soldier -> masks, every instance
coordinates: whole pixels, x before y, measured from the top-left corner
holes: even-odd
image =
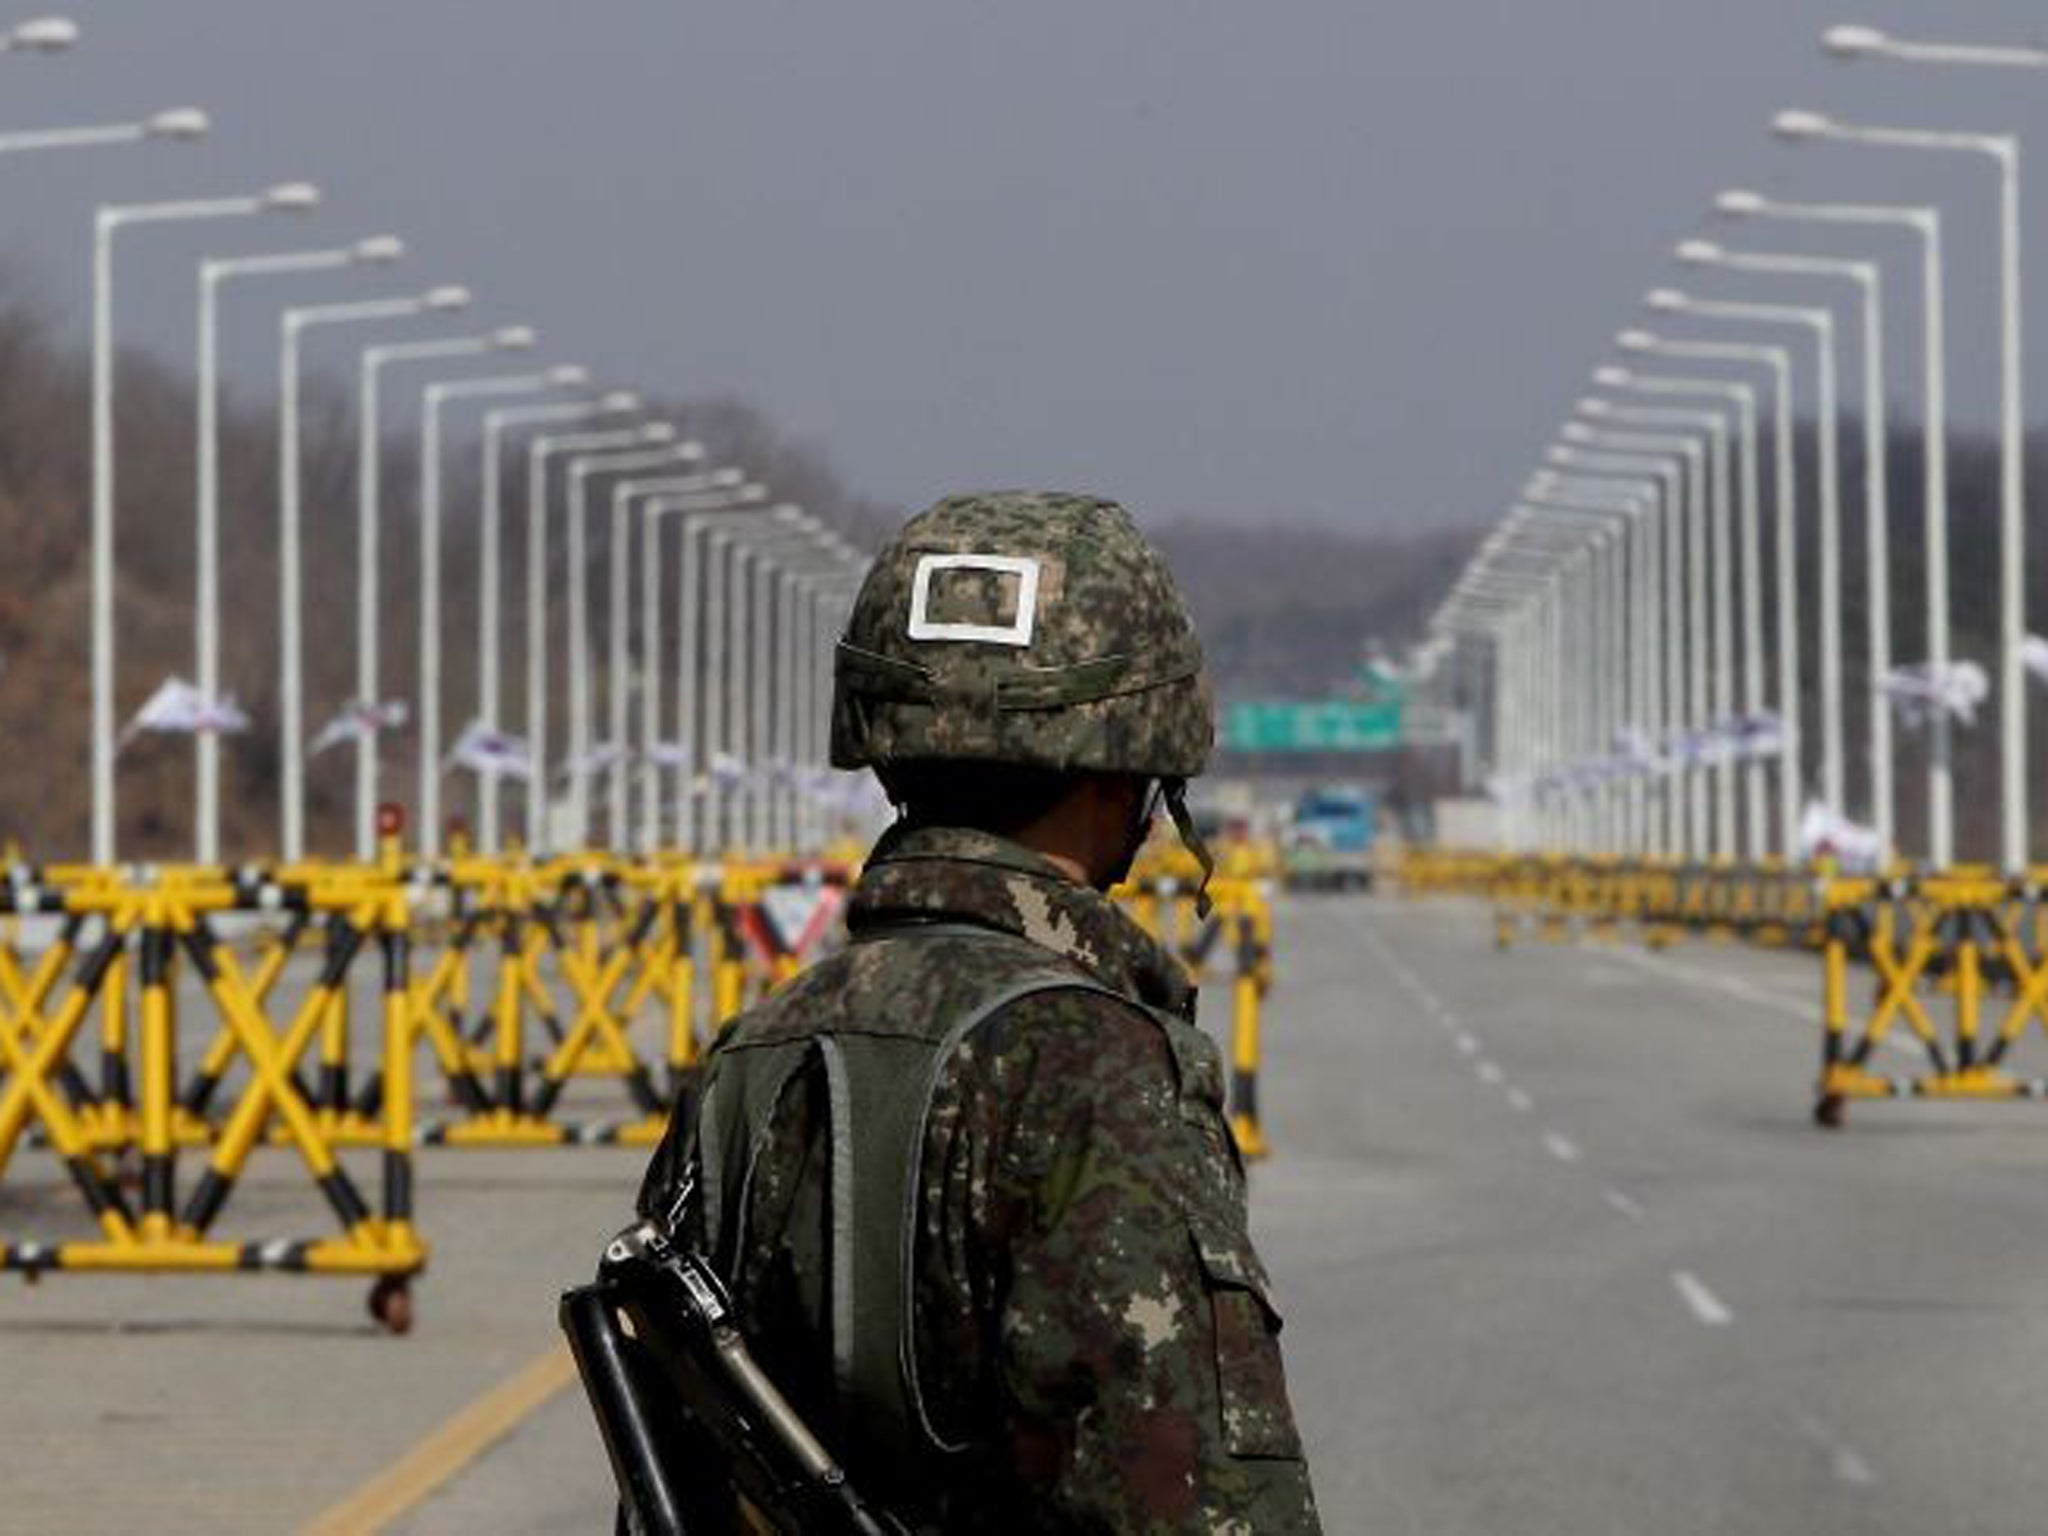
[[[1177,963],[1103,895],[1125,875],[1161,804],[1207,865],[1184,806],[1184,782],[1204,769],[1214,733],[1199,644],[1170,573],[1117,504],[1073,494],[956,495],[912,520],[872,565],[837,653],[831,747],[835,767],[874,769],[901,815],[874,850],[848,906],[849,943],[727,1028],[647,1175],[642,1212],[664,1208],[686,1174],[696,1179],[682,1229],[727,1279],[753,1353],[864,1490],[918,1531],[1314,1532],[1320,1529],[1283,1379],[1277,1311],[1246,1227],[1245,1177],[1223,1114],[1220,1056],[1193,1023],[1193,992]]]

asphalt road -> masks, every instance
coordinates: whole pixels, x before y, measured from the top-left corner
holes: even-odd
[[[1254,1173],[1254,1224],[1282,1294],[1291,1380],[1329,1530],[1340,1533],[2037,1532],[2048,1475],[2034,1444],[2048,1416],[2048,1124],[2039,1105],[1858,1105],[1840,1135],[1810,1127],[1817,973],[1811,958],[1693,945],[1661,958],[1621,948],[1526,946],[1498,955],[1478,908],[1343,897],[1289,900],[1280,914],[1280,984],[1271,1003],[1264,1099],[1275,1155]],[[387,1340],[362,1324],[354,1281],[48,1278],[36,1289],[1,1288],[0,1530],[290,1531],[379,1480],[408,1450],[460,1442],[466,1405],[506,1406],[505,1384],[551,1348],[553,1292],[578,1276],[628,1198],[638,1154],[423,1153],[421,1217],[437,1248],[412,1338]],[[530,1411],[389,1529],[531,1533],[606,1529],[607,1473],[573,1387]],[[0,1222],[55,1198],[48,1165],[27,1154],[0,1193]],[[286,1166],[246,1190],[256,1214],[304,1209]]]

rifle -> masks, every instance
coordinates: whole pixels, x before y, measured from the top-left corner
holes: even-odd
[[[791,1536],[909,1536],[903,1525],[859,1496],[837,1463],[753,1359],[735,1322],[730,1296],[709,1261],[675,1241],[680,1215],[694,1188],[687,1180],[664,1221],[643,1218],[606,1245],[594,1284],[564,1292],[558,1312],[604,1440],[619,1492],[623,1527],[635,1536],[691,1536],[764,1527]]]

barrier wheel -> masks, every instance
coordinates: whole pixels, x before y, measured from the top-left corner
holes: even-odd
[[[367,1299],[367,1309],[372,1318],[388,1332],[396,1336],[404,1336],[410,1332],[414,1321],[414,1314],[409,1275],[383,1275],[375,1282]]]
[[[1839,1130],[1845,1122],[1846,1100],[1842,1094],[1821,1094],[1815,1105],[1813,1116],[1815,1124],[1824,1129]]]

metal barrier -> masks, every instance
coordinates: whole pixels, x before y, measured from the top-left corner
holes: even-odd
[[[2036,1020],[2048,1029],[2048,915],[2039,874],[2010,879],[1984,868],[1960,868],[1928,876],[1830,880],[1827,891],[1822,1069],[1814,1113],[1817,1123],[1834,1129],[1844,1123],[1848,1100],[1889,1098],[2048,1099],[2048,1080],[2011,1071],[2010,1054]],[[1885,1076],[1872,1063],[1902,1022],[1928,1061],[1924,1073]],[[1850,966],[1866,961],[1874,975],[1872,1006],[1854,1029]],[[1986,1006],[2004,996],[2002,1014]]]
[[[1218,875],[1207,887],[1212,906],[1206,918],[1198,913],[1194,895],[1200,880],[1150,872],[1138,874],[1116,893],[1143,927],[1177,956],[1197,983],[1228,982],[1231,999],[1228,1063],[1228,1115],[1239,1150],[1248,1159],[1264,1158],[1270,1151],[1259,1116],[1258,1085],[1263,1045],[1263,1007],[1273,982],[1273,921],[1270,880]]]
[[[193,1271],[277,1270],[378,1276],[370,1308],[394,1332],[410,1326],[409,1283],[428,1255],[412,1224],[412,1101],[409,1054],[411,913],[406,888],[384,868],[338,870],[301,879],[175,868],[148,873],[17,869],[0,891],[0,911],[57,919],[59,936],[27,973],[10,952],[0,970],[0,1178],[33,1127],[70,1177],[98,1237],[6,1236],[0,1266],[34,1278],[50,1270]],[[299,1075],[299,1061],[341,1000],[352,966],[368,948],[379,953],[386,1082],[374,1140],[382,1152],[382,1204],[373,1214]],[[211,1235],[254,1151],[274,1125],[341,1227],[337,1237],[222,1240]],[[269,1013],[275,968],[249,974],[217,932],[217,918],[241,912],[284,912],[299,926],[320,921],[329,938],[318,976],[287,1018]],[[210,1122],[182,1108],[176,1096],[179,970],[188,965],[247,1073],[225,1114]],[[70,1050],[98,1008],[103,1076],[95,1091],[70,1062]],[[182,1205],[177,1201],[180,1148],[201,1151],[206,1167]],[[132,973],[137,995],[139,1079],[130,1080],[127,997]],[[124,1188],[123,1163],[139,1168],[139,1212]]]
[[[652,1145],[661,1138],[670,1104],[715,1030],[753,998],[792,975],[823,931],[792,935],[765,910],[788,888],[841,892],[850,878],[844,865],[785,861],[708,863],[666,858],[634,864],[591,855],[533,865],[516,856],[498,860],[457,858],[444,875],[457,913],[450,942],[422,987],[421,1016],[443,1015],[463,1051],[446,1067],[450,1092],[463,1114],[427,1125],[424,1140],[453,1147]],[[560,1119],[564,1089],[577,1078],[615,1079],[625,1091],[629,1118],[581,1121]],[[486,1006],[465,1026],[463,986],[481,943],[490,947],[493,981]],[[663,1047],[657,1064],[634,1045],[633,1027],[653,1012],[661,1016]]]
[[[375,1276],[371,1313],[394,1332],[411,1326],[411,1286],[429,1252],[413,1226],[414,1149],[652,1145],[678,1090],[717,1028],[831,942],[853,869],[847,861],[645,859],[481,857],[460,848],[435,866],[411,866],[400,853],[394,816],[377,863],[245,869],[12,867],[0,894],[0,1183],[24,1146],[51,1153],[82,1201],[77,1234],[0,1232],[0,1266],[34,1279],[53,1270],[272,1271]],[[1158,859],[1117,897],[1201,980],[1230,985],[1228,1112],[1244,1155],[1266,1155],[1258,1098],[1263,1004],[1273,982],[1271,881],[1227,874],[1212,883],[1213,910],[1196,913],[1196,871]],[[220,1238],[216,1233],[237,1184],[261,1148],[293,1153],[340,1229],[325,1237]],[[583,1079],[618,1085],[623,1115],[572,1119],[590,1098],[566,1091]],[[376,956],[375,1029],[363,1026],[362,962]],[[382,1196],[373,1211],[354,1160],[379,1158]],[[416,1124],[415,1104],[439,1087],[452,1112]],[[36,950],[21,941],[24,923],[53,924],[51,940]],[[181,1160],[203,1165],[181,1202]],[[658,1024],[659,1048],[640,1045]]]
[[[1517,854],[1483,854],[1410,847],[1402,854],[1397,873],[1403,893],[1418,896],[1456,894],[1492,900],[1497,944],[1504,948],[1525,937],[1555,942],[1635,938],[1656,948],[1687,934],[1706,939],[1819,948],[1824,933],[1826,871],[1767,862],[1760,864]]]
[[[1493,899],[1497,941],[1502,947],[1527,934],[1549,939],[1634,935],[1656,945],[1685,933],[1811,948],[1823,960],[1821,1065],[1813,1112],[1817,1125],[1840,1128],[1851,1100],[1905,1099],[2048,1100],[2048,1078],[2014,1071],[2013,1053],[2035,1023],[2048,1026],[2048,871],[2011,878],[1981,867],[1857,876],[1774,866],[1710,866],[1474,854],[1416,848],[1401,863],[1402,888],[1416,895],[1455,893]],[[1922,1071],[1891,1073],[1880,1070],[1880,1051],[1902,1047],[1925,1057]],[[1869,1006],[1859,1012],[1855,1000],[1859,971],[1869,976]]]

